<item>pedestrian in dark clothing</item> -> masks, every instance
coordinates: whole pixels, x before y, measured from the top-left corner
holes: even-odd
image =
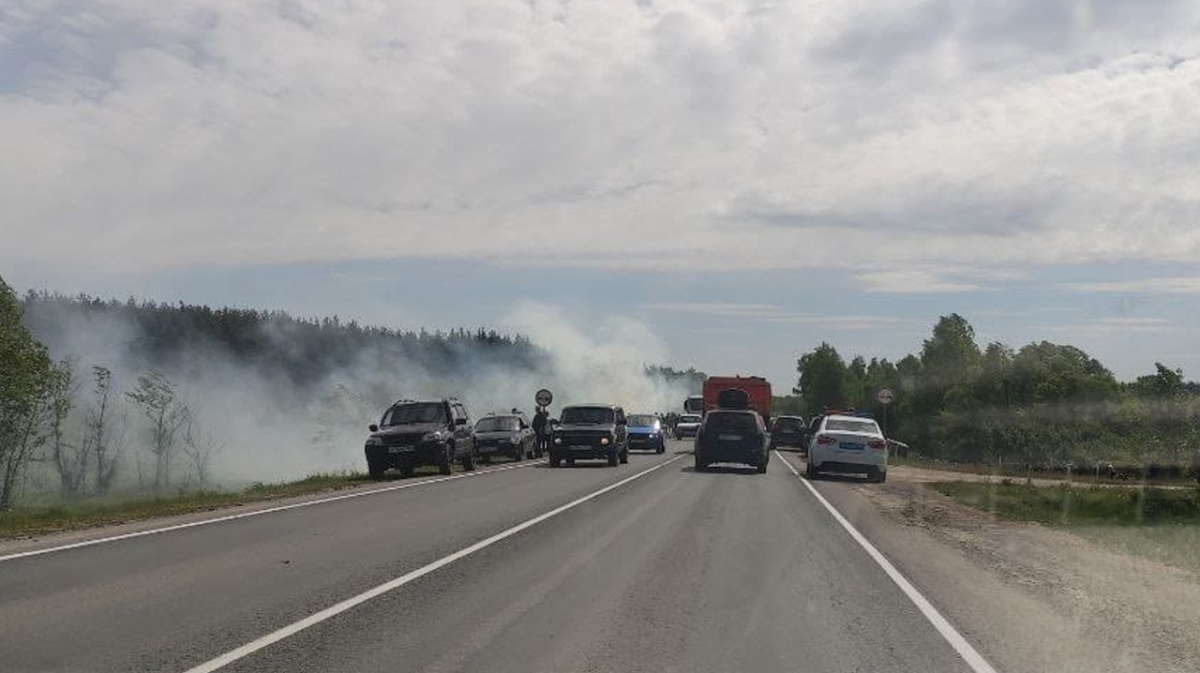
[[[544,408],[539,408],[534,417],[532,423],[533,428],[535,432],[539,456],[548,451],[550,446],[550,430],[548,420],[549,415]]]

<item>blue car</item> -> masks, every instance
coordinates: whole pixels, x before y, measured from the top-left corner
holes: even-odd
[[[665,437],[661,420],[656,415],[646,414],[629,414],[627,427],[629,450],[652,450],[661,455],[665,450]]]

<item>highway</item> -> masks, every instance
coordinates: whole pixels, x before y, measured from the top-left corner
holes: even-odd
[[[633,454],[628,465],[552,469],[542,463],[128,539],[0,561],[0,668],[7,672],[46,671],[387,671],[922,671],[987,672],[987,664],[954,644],[958,633],[891,574],[777,454],[764,476],[746,468],[694,473],[688,444],[673,442],[665,455]],[[817,489],[837,488],[840,484],[820,482]]]

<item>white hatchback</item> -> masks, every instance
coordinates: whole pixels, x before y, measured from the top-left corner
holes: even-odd
[[[883,482],[886,478],[888,454],[888,444],[875,421],[868,418],[844,415],[831,415],[825,417],[810,440],[807,467],[807,477],[815,480],[822,472],[865,473],[870,481]]]

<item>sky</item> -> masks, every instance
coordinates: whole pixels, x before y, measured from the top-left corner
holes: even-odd
[[[846,354],[898,358],[919,348],[938,316],[958,311],[974,324],[980,343],[1048,341],[1078,345],[1127,380],[1162,362],[1200,379],[1200,3],[1189,0],[502,0],[5,0],[0,6],[0,274],[15,288],[278,309],[398,327],[494,326],[521,331],[522,307],[535,300],[584,330],[614,315],[638,321],[664,346],[653,357],[715,373],[764,374],[782,391],[795,384],[795,357],[825,340]]]

